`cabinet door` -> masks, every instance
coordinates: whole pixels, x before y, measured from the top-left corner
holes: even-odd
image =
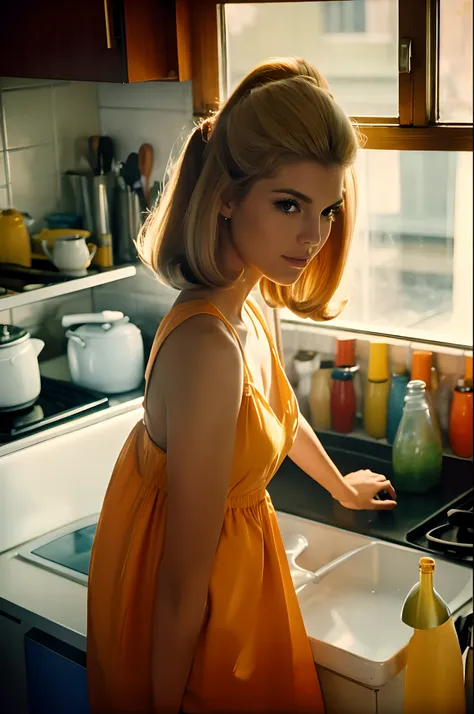
[[[90,714],[87,686],[86,659],[85,653],[33,627],[25,637],[25,651],[29,708],[31,714]]]
[[[377,714],[377,709],[376,692],[362,685],[338,675],[331,671],[317,665],[317,670],[324,701],[326,714]]]
[[[77,2],[67,2],[59,0],[11,0],[2,4],[2,14],[0,26],[0,75],[4,76],[52,79],[106,81],[126,81],[126,73],[123,36],[123,4],[114,0],[81,0]]]
[[[24,634],[31,626],[18,618],[0,609],[0,711],[4,714],[29,714],[27,691],[24,644]]]
[[[75,2],[58,0],[9,0],[2,9],[0,28],[0,76],[48,79],[117,82],[136,82],[167,79],[190,79],[189,34],[187,0],[82,0]]]

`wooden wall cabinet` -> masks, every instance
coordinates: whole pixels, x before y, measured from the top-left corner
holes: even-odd
[[[98,81],[127,83],[157,80],[191,80],[190,46],[191,42],[189,34],[190,20],[187,0],[52,0],[10,0],[2,5],[0,28],[0,76],[66,80]]]

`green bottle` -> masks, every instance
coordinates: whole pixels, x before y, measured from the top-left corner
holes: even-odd
[[[441,481],[442,463],[442,445],[439,430],[434,422],[427,397],[425,383],[419,379],[408,382],[402,418],[396,434],[392,455],[393,475],[393,485],[397,490],[415,493],[424,493],[437,485]]]

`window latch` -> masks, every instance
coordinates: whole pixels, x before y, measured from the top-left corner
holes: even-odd
[[[399,38],[399,67],[398,69],[399,73],[411,73],[411,67],[412,45],[411,38]]]

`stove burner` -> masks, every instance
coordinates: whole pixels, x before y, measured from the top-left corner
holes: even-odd
[[[448,522],[429,530],[426,534],[426,539],[436,546],[440,546],[448,549],[472,551],[474,546],[473,541],[472,509],[470,510],[450,509],[447,514]]]
[[[447,555],[460,561],[472,563],[474,554],[473,507],[473,493],[472,489],[448,505],[446,511],[438,513],[417,526],[406,535],[407,542],[417,547],[434,554]]]
[[[86,389],[65,381],[41,377],[41,393],[33,405],[15,410],[0,412],[0,444],[8,443],[43,429],[48,426],[66,421],[83,413],[108,408],[108,398],[101,393]]]

